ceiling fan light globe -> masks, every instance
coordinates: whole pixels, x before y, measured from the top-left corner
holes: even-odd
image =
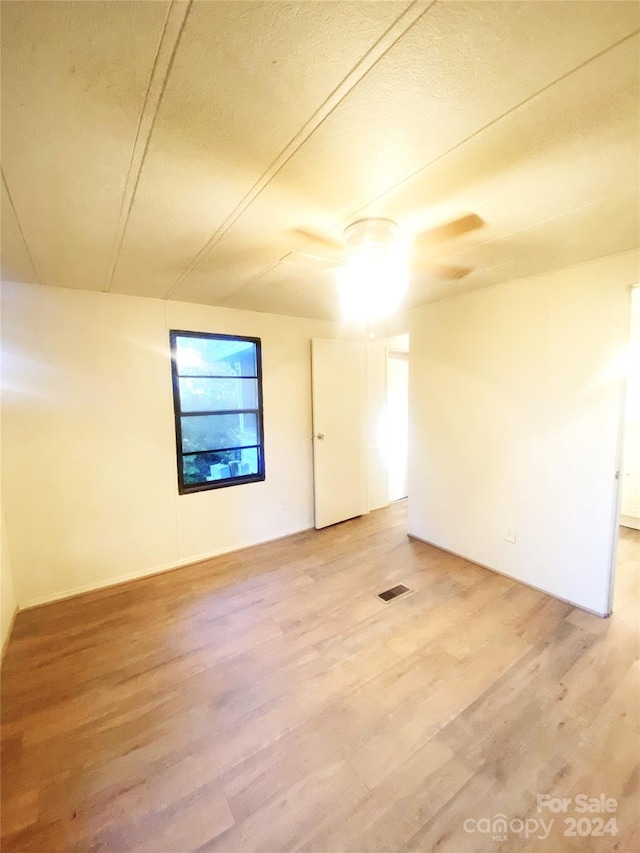
[[[344,240],[349,250],[356,252],[367,246],[382,247],[382,248],[390,246],[397,240],[399,232],[397,223],[391,220],[382,218],[368,218],[356,221],[347,226],[344,232]]]
[[[397,310],[407,290],[409,281],[409,271],[406,262],[394,252],[381,253],[377,252],[363,252],[349,258],[347,264],[336,272],[343,319],[359,322],[363,324],[370,323],[390,315]]]

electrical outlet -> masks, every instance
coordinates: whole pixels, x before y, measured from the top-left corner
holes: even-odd
[[[513,524],[507,524],[505,527],[504,540],[511,543],[516,543],[516,526]]]

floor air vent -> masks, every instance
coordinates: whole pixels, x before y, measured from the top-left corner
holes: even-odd
[[[379,594],[378,593],[378,597],[382,600],[386,602],[391,600],[409,591],[407,587],[401,584]]]

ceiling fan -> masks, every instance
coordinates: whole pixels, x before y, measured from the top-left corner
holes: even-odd
[[[444,280],[454,281],[459,280],[472,272],[471,268],[432,262],[433,249],[440,244],[445,243],[483,226],[484,222],[476,213],[469,213],[455,219],[419,233],[412,238],[402,234],[396,222],[383,218],[367,218],[358,220],[347,225],[343,233],[342,241],[308,228],[294,228],[289,232],[306,239],[309,243],[299,250],[291,252],[281,259],[283,263],[327,271],[347,265],[360,254],[366,253],[378,259],[393,255],[398,263],[400,257],[413,271],[423,272]]]

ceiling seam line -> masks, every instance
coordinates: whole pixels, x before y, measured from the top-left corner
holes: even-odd
[[[132,148],[129,166],[124,188],[105,286],[102,292],[110,292],[120,257],[121,251],[138,187],[158,114],[181,39],[192,5],[192,0],[184,4],[175,0],[171,0],[166,15],[153,64]],[[173,44],[163,69],[160,62],[165,42],[169,42],[168,30],[172,24],[178,31],[172,35]],[[135,166],[139,141],[143,139],[142,127],[150,113],[151,118],[147,133],[144,138],[137,168]],[[150,105],[158,75],[162,77],[156,96],[155,105]]]
[[[451,260],[460,258],[472,251],[485,247],[533,229],[537,227],[561,218],[575,212],[606,201],[636,194],[636,189],[628,190],[622,193],[611,193],[566,209],[561,213],[538,220],[532,224],[503,234],[488,240],[483,241],[474,246],[467,248],[452,255],[447,255],[447,260]]]
[[[110,289],[118,258],[122,240],[119,236],[122,226],[127,195],[127,189],[134,166],[135,153],[142,126],[143,117],[145,113],[155,71],[157,65],[166,28],[173,0],[168,4],[160,36],[158,42],[138,122],[129,160],[123,191],[118,214],[118,219],[111,250],[106,282],[102,291],[106,292]]]
[[[633,247],[619,251],[607,252],[606,254],[596,255],[581,261],[561,265],[563,266],[549,268],[540,272],[536,272],[503,281],[494,282],[487,285],[478,285],[462,292],[447,294],[435,299],[431,302],[416,304],[409,306],[408,310],[425,307],[449,299],[456,299],[481,290],[483,291],[502,286],[537,277],[562,271],[570,268],[587,264],[603,259],[617,256],[632,252],[637,252],[637,247]],[[629,285],[632,288],[637,285]]]
[[[43,281],[39,269],[35,262],[33,255],[27,242],[25,234],[17,212],[17,210],[5,176],[4,170],[0,168],[2,183],[5,189],[15,221],[17,225],[20,236],[30,262],[37,278],[38,284],[42,285]]]
[[[619,46],[640,33],[640,29],[636,29],[622,38],[582,62],[489,122],[435,158],[383,192],[351,212],[343,219],[326,232],[330,231],[347,222],[364,210],[382,199],[432,166],[494,125],[522,107],[557,84]],[[263,276],[274,270],[291,251],[277,262],[258,273],[221,299],[222,305],[235,295],[241,292]],[[312,241],[304,245],[310,245]]]
[[[539,96],[586,66],[640,33],[640,29],[637,29],[595,54],[523,100],[483,126],[473,133],[415,171],[381,194],[350,213],[344,221],[346,221],[395,190],[414,177],[474,138]]]
[[[274,179],[288,162],[305,144],[343,101],[357,86],[398,41],[435,5],[438,0],[414,0],[394,22],[393,22],[335,87],[286,145],[223,221],[216,231],[179,276],[162,298],[169,299],[174,292],[214,247],[245,211]],[[349,80],[386,37],[417,4],[423,4],[428,3],[394,39],[384,49],[366,69],[327,111],[300,141],[296,146],[296,140],[303,135],[305,130],[344,86],[348,84]],[[293,151],[286,152],[294,145]]]

